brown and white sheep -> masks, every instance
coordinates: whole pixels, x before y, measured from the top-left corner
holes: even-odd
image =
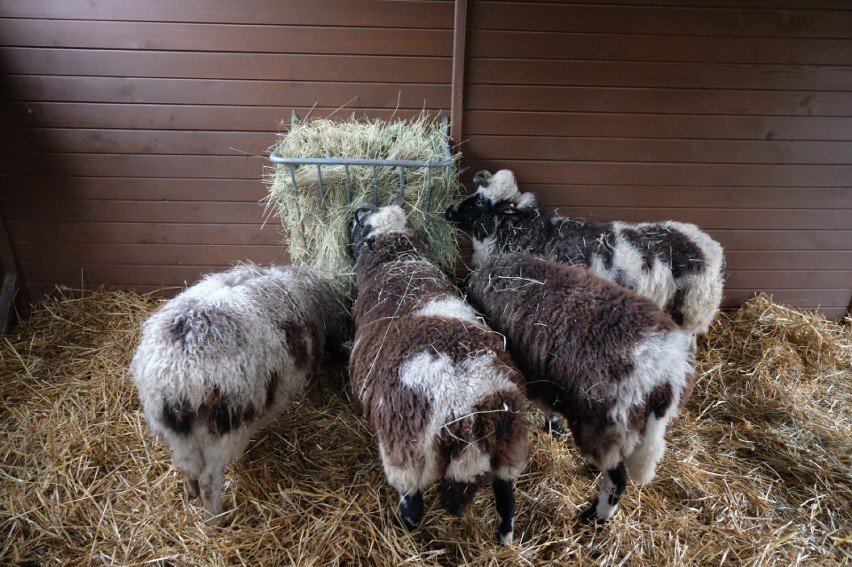
[[[343,313],[326,283],[308,268],[243,266],[207,276],[160,307],[143,325],[142,336],[129,367],[151,430],[171,447],[175,467],[183,473],[188,496],[200,496],[212,523],[221,523],[221,496],[225,468],[243,454],[252,436],[314,388],[325,350],[336,347],[345,329]]]
[[[501,170],[492,175],[487,171],[478,172],[473,181],[479,186],[476,192],[447,209],[446,218],[471,236],[474,249],[473,265],[480,265],[488,258],[504,252],[529,252],[556,261],[588,268],[597,275],[649,298],[670,314],[675,322],[690,333],[699,334],[705,333],[715,316],[722,298],[724,255],[721,245],[695,225],[673,221],[633,223],[619,221],[599,222],[547,213],[532,193],[519,191],[513,171]]]
[[[369,203],[357,207],[352,232],[356,262],[357,298],[354,305],[355,340],[349,366],[352,394],[376,436],[386,478],[400,496],[398,515],[410,530],[420,524],[423,514],[422,492],[436,481],[441,482],[440,497],[448,512],[461,515],[480,485],[490,477],[498,516],[498,534],[502,544],[512,541],[515,503],[512,485],[526,463],[527,437],[522,380],[504,348],[502,337],[487,327],[437,267],[425,258],[423,242],[407,226],[405,214],[397,204],[378,209]]]
[[[525,378],[528,396],[543,408],[565,416],[580,454],[605,474],[597,498],[581,516],[585,521],[608,520],[615,512],[627,484],[627,474],[638,483],[650,482],[665,451],[665,428],[683,406],[692,388],[694,377],[690,335],[678,327],[652,301],[598,277],[584,269],[542,259],[528,254],[507,254],[489,259],[472,274],[467,297],[485,316],[492,327],[506,336],[508,347]]]

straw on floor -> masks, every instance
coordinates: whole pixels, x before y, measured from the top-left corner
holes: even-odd
[[[333,280],[344,299],[351,299],[353,288],[353,260],[350,253],[349,229],[354,207],[361,202],[370,201],[379,206],[387,205],[400,194],[400,171],[398,167],[336,166],[297,165],[292,173],[286,165],[273,170],[268,177],[269,193],[266,201],[268,216],[277,215],[284,230],[291,259],[295,263],[306,263]],[[426,113],[414,119],[391,121],[360,119],[338,121],[327,119],[311,119],[295,122],[273,148],[277,156],[289,158],[339,158],[424,161],[432,163],[445,161],[449,140],[440,123]],[[403,169],[403,193],[410,226],[429,243],[432,260],[448,271],[459,256],[453,229],[443,218],[443,211],[459,197],[458,154],[453,154],[451,167]],[[347,195],[347,174],[349,179],[349,191]]]
[[[852,557],[852,338],[849,319],[841,325],[775,304],[759,296],[734,313],[722,313],[700,346],[699,379],[686,412],[670,427],[669,449],[654,481],[646,487],[629,486],[619,514],[607,526],[580,527],[574,518],[593,496],[594,480],[568,440],[554,441],[533,426],[529,466],[517,484],[518,510],[514,545],[503,549],[494,542],[495,520],[492,495],[483,490],[462,519],[448,517],[438,506],[433,491],[426,494],[427,511],[423,526],[409,534],[397,526],[394,514],[396,495],[386,486],[371,435],[345,395],[343,373],[325,376],[326,406],[315,407],[307,401],[275,422],[228,471],[224,497],[230,525],[220,529],[205,526],[200,502],[187,501],[164,444],[150,437],[126,369],[143,320],[158,306],[155,299],[130,293],[99,292],[44,301],[35,307],[32,319],[1,341],[0,353],[0,564],[7,565],[574,565],[848,565]]]

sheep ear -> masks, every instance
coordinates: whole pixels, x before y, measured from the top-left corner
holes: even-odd
[[[363,218],[369,213],[375,212],[379,209],[373,203],[365,202],[356,206],[354,213],[354,217],[355,223],[360,227],[363,223]]]
[[[390,205],[402,207],[404,203],[405,200],[403,195],[398,195],[390,204]]]
[[[481,170],[474,175],[473,182],[475,186],[488,187],[491,181],[492,175],[489,171],[485,170]]]

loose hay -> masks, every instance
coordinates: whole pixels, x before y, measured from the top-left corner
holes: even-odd
[[[328,375],[323,384],[331,399],[322,409],[306,402],[277,421],[226,474],[225,501],[231,525],[221,529],[206,527],[200,503],[187,501],[164,444],[150,438],[126,369],[143,320],[159,305],[153,298],[127,293],[96,292],[44,301],[35,308],[32,318],[1,343],[0,364],[2,479],[0,486],[0,564],[57,565],[492,565],[791,565],[795,564],[846,565],[852,558],[852,463],[852,374],[850,321],[840,324],[785,308],[761,296],[734,313],[722,313],[701,345],[698,384],[685,413],[669,429],[670,448],[653,483],[643,488],[631,485],[615,520],[599,528],[576,525],[574,518],[594,494],[594,481],[568,441],[553,441],[534,426],[530,441],[531,463],[517,485],[516,545],[503,549],[494,542],[495,521],[491,494],[483,490],[463,519],[450,518],[438,507],[434,492],[426,493],[427,512],[422,527],[409,535],[395,525],[396,495],[386,486],[372,436],[343,393],[343,376]]]
[[[289,167],[283,165],[272,171],[268,179],[267,211],[278,215],[287,236],[289,252],[293,263],[306,263],[337,282],[337,287],[344,298],[351,299],[354,279],[349,230],[354,206],[363,201],[371,201],[380,206],[388,204],[400,194],[400,171],[398,167],[381,166],[374,169],[368,166],[348,166],[350,193],[346,191],[347,169],[341,165],[333,166],[323,165],[320,172],[316,165],[295,165],[295,188]],[[448,136],[438,123],[425,114],[416,119],[388,122],[377,120],[351,120],[340,122],[324,119],[313,119],[296,122],[273,149],[278,156],[290,158],[342,158],[439,162],[447,160]],[[444,221],[443,213],[460,195],[457,153],[450,168],[442,167],[404,169],[403,192],[410,225],[429,244],[432,260],[448,271],[459,256],[452,226]],[[318,181],[321,174],[324,198]]]

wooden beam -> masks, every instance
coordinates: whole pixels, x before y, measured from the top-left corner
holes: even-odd
[[[451,112],[450,136],[456,145],[462,142],[463,130],[464,93],[465,75],[466,40],[467,0],[455,0],[453,43],[453,55],[451,93]]]

